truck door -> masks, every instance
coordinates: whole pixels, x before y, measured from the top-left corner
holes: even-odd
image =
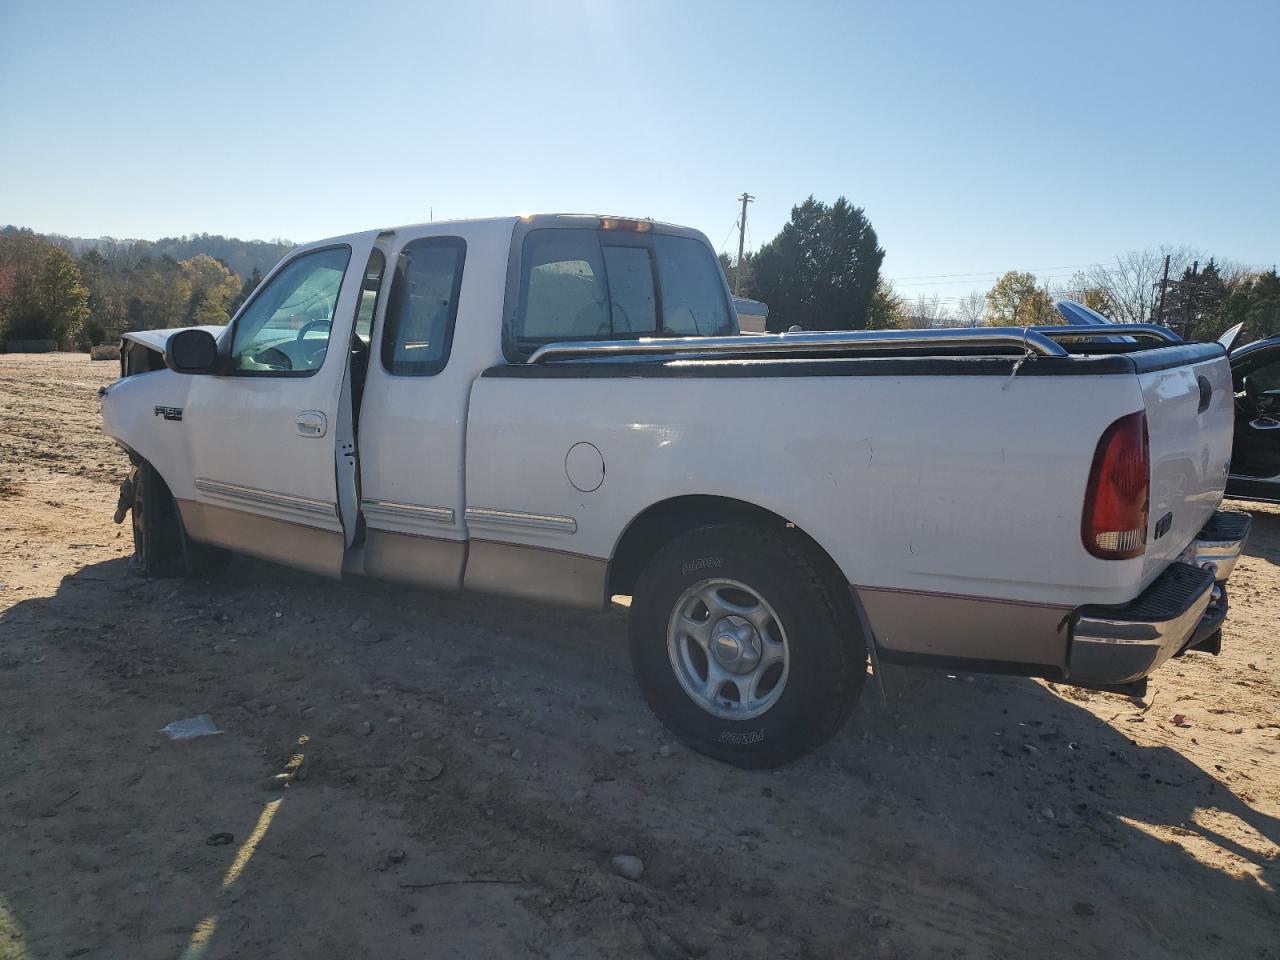
[[[453,590],[459,589],[467,555],[467,532],[464,524],[463,469],[467,407],[472,378],[496,357],[508,235],[457,224],[424,236],[402,235],[390,249],[369,354],[369,364],[359,417],[361,509],[366,527],[360,567],[367,575]],[[475,320],[469,335],[455,337],[460,301]]]
[[[351,427],[349,377],[352,329],[362,294],[362,275],[378,233],[370,232],[339,242],[302,249],[274,269],[220,338],[221,375],[194,377],[183,416],[195,479],[195,500],[180,503],[184,524],[194,538],[330,576],[340,575],[345,548],[354,530],[354,440]]]

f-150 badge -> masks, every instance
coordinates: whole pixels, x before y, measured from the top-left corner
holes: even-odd
[[[154,409],[154,415],[163,417],[165,420],[174,421],[183,421],[183,408],[167,406],[156,406]]]

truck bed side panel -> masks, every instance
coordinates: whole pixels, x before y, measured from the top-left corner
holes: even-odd
[[[1116,417],[1142,408],[1135,376],[844,376],[771,378],[751,376],[749,363],[740,378],[607,378],[579,376],[567,364],[564,378],[481,377],[472,389],[467,448],[467,507],[550,518],[547,524],[469,527],[472,538],[540,547],[607,561],[629,521],[655,502],[684,495],[715,495],[745,501],[780,514],[816,538],[857,587],[938,597],[996,598],[1045,609],[1042,621],[1057,623],[1066,607],[1087,602],[1120,602],[1131,598],[1144,561],[1098,561],[1083,549],[1080,532],[1082,500],[1098,436]],[[571,447],[588,442],[600,451],[605,473],[599,489],[584,493],[571,483],[565,467]],[[1051,633],[1040,650],[1005,658],[1041,663],[1061,662],[1061,642]],[[919,624],[903,630],[872,622],[888,645],[920,636]],[[980,630],[972,632],[970,656],[997,658]],[[876,609],[904,609],[889,598]]]

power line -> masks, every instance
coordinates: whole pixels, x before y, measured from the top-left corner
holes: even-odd
[[[994,275],[1002,275],[1007,269],[1000,270],[982,271],[967,273],[920,275],[892,278],[893,282],[916,280],[935,280]],[[1065,265],[1046,268],[1036,268],[1025,272],[1037,273],[1081,269],[1105,265],[1101,263],[1090,263],[1081,265]]]
[[[733,230],[737,230],[737,218],[735,217],[727,230],[724,230],[724,238],[716,249],[717,253],[724,253],[724,244],[728,243],[728,238],[733,237]]]

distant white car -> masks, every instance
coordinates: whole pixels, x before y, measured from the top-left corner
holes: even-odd
[[[734,310],[741,333],[762,333],[766,332],[769,309],[763,302],[734,296],[733,300]]]
[[[191,572],[229,548],[332,577],[360,574],[441,590],[504,594],[599,609],[615,594],[631,595],[630,647],[639,684],[659,717],[691,747],[742,766],[772,766],[801,755],[837,730],[864,686],[867,658],[1027,674],[1090,686],[1134,682],[1191,646],[1212,646],[1227,608],[1223,586],[1247,531],[1247,518],[1219,513],[1232,441],[1232,380],[1221,345],[1185,344],[1156,327],[1110,327],[1128,342],[1095,342],[1080,327],[742,335],[713,250],[696,230],[612,217],[554,215],[426,224],[347,235],[297,248],[274,269],[226,328],[127,334],[121,377],[103,396],[104,425],[137,465],[123,494],[121,516],[132,507],[136,565],[151,576]]]

